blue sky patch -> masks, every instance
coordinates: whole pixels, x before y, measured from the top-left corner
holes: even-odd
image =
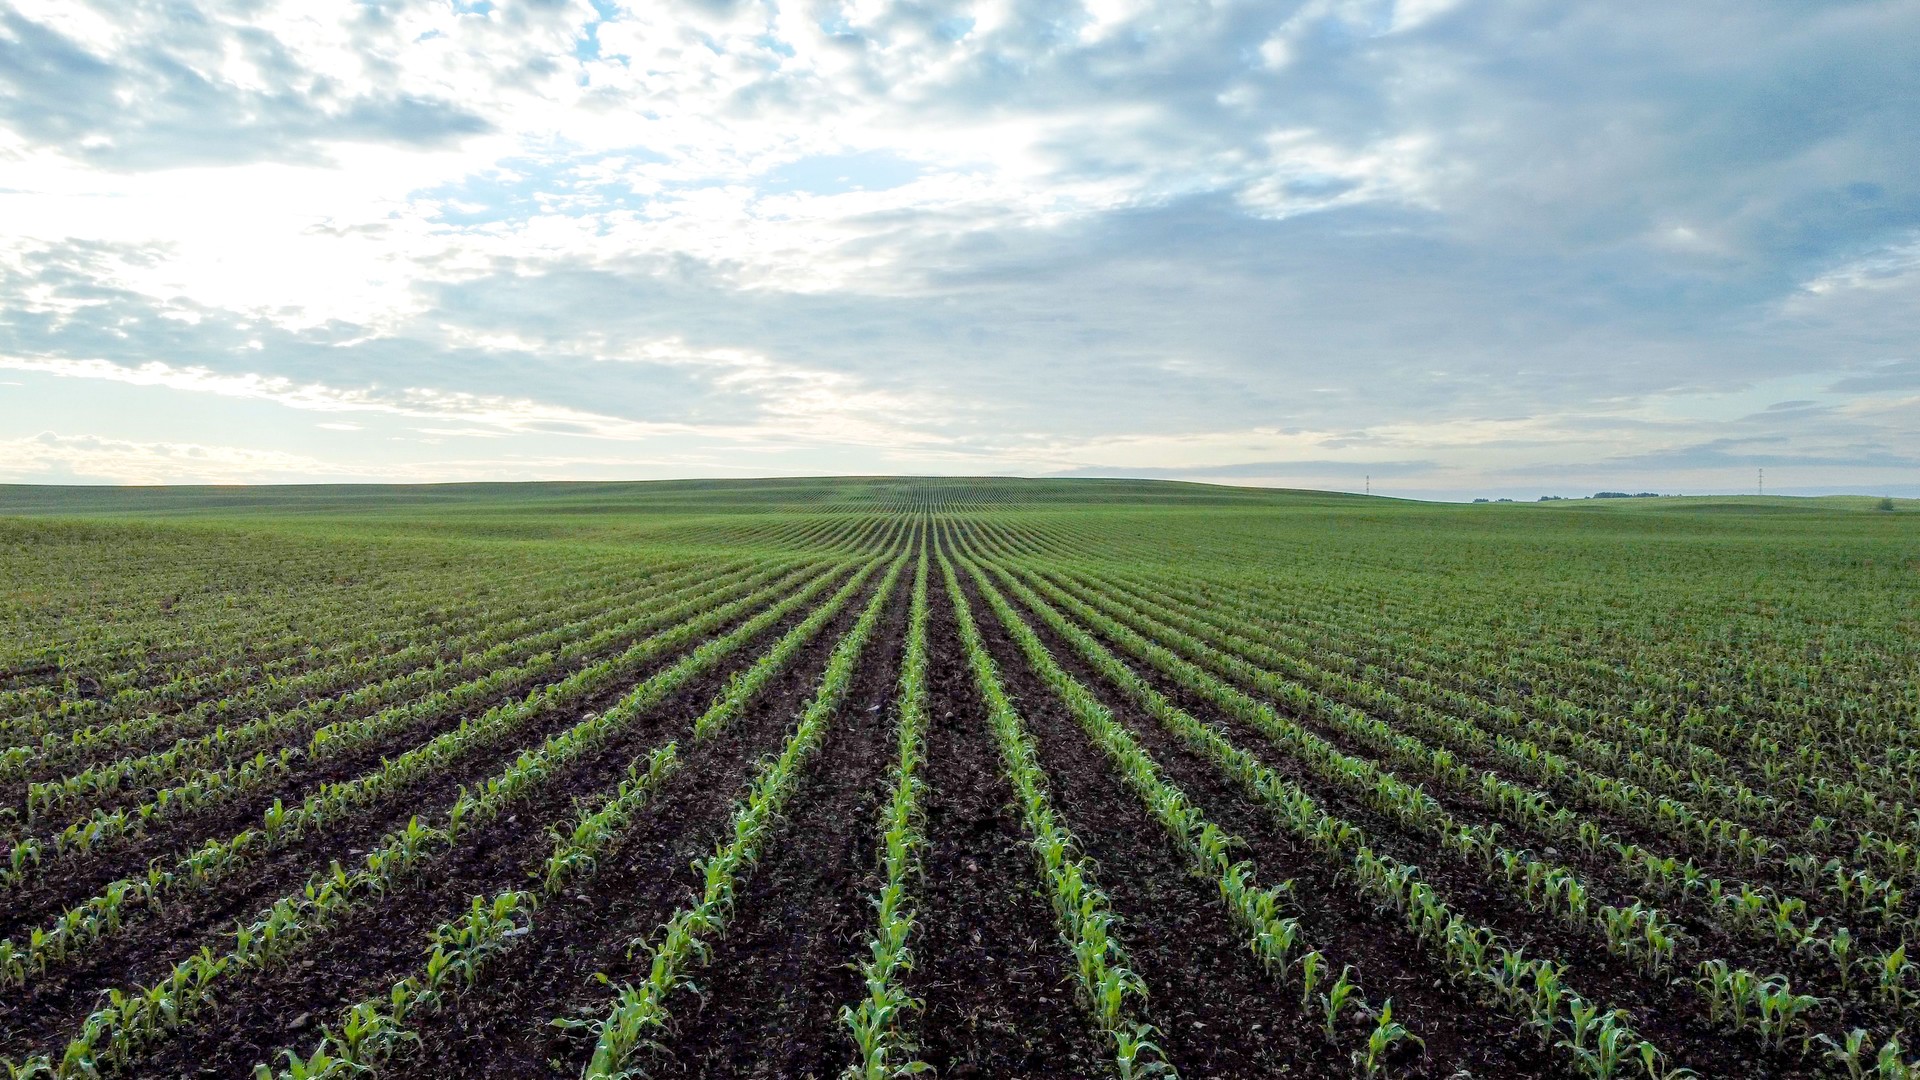
[[[919,178],[924,173],[921,166],[889,153],[875,151],[804,158],[770,170],[755,184],[762,194],[793,194],[831,195],[855,191],[880,191],[903,186]]]

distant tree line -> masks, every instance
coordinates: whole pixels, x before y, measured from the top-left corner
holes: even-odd
[[[1600,499],[1625,498],[1653,498],[1662,497],[1661,493],[1653,492],[1632,493],[1616,491],[1602,491],[1585,498]],[[1554,495],[1542,495],[1536,500],[1540,502],[1563,501],[1576,501],[1581,497],[1569,497]],[[1493,502],[1508,503],[1515,501],[1509,498],[1490,500],[1486,498],[1477,498],[1472,501],[1477,504]]]
[[[1654,498],[1663,497],[1661,493],[1651,492],[1630,493],[1617,491],[1601,491],[1584,498],[1597,499],[1640,498]],[[1883,497],[1875,504],[1877,510],[1891,512],[1897,508],[1893,497]],[[1579,501],[1581,497],[1570,497],[1554,495],[1543,495],[1538,498],[1537,502],[1570,501]],[[1510,503],[1515,500],[1508,498],[1490,499],[1482,497],[1473,499],[1474,504],[1499,503]]]

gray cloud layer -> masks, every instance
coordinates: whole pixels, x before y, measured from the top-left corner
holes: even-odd
[[[1837,483],[1913,469],[1920,458],[1920,141],[1920,3],[1545,6],[1468,2],[1420,14],[1388,3],[1160,3],[1108,27],[1078,4],[1011,4],[996,25],[986,4],[898,3],[867,19],[833,5],[692,4],[635,33],[655,54],[622,54],[624,22],[583,3],[505,3],[416,41],[420,4],[366,5],[319,48],[245,5],[138,5],[108,45],[17,10],[0,13],[0,122],[21,146],[90,169],[139,176],[187,166],[294,163],[324,170],[345,145],[372,144],[429,155],[510,138],[512,177],[433,199],[326,227],[407,247],[404,301],[386,314],[312,319],[139,284],[184,260],[181,241],[149,236],[18,236],[0,267],[0,312],[0,355],[189,367],[345,387],[402,386],[524,398],[627,420],[740,428],[787,424],[796,390],[856,403],[822,406],[788,436],[833,442],[833,424],[882,418],[940,439],[941,453],[977,468],[1265,479],[1396,475],[1437,490],[1629,471],[1648,487],[1662,476],[1792,466]],[[768,180],[777,164],[837,149],[900,161],[912,195],[786,196]],[[457,40],[463,49],[424,68],[422,42]],[[634,353],[632,343],[663,340],[697,358]],[[536,227],[582,225],[561,242]]]
[[[140,28],[136,42],[109,61],[15,11],[0,12],[0,122],[29,141],[108,168],[133,169],[272,160],[319,160],[328,142],[371,141],[430,147],[489,130],[489,122],[452,102],[369,88],[303,69],[270,34],[251,28],[218,25],[189,5],[128,3],[118,14]],[[254,70],[266,85],[245,89],[212,76],[210,70],[236,59]],[[377,22],[379,7],[367,6],[361,18]]]

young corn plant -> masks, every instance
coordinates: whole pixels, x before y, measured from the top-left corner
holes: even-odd
[[[1342,1015],[1349,1011],[1364,1013],[1368,1010],[1364,997],[1357,994],[1358,988],[1351,978],[1353,968],[1348,964],[1321,999],[1323,1017],[1322,1030],[1329,1043],[1336,1042],[1338,1038],[1338,1023]]]
[[[1881,1047],[1876,1060],[1877,1076],[1883,1080],[1920,1080],[1920,1062],[1909,1062],[1904,1058],[1898,1039],[1891,1039]]]
[[[652,798],[666,778],[677,770],[679,763],[677,743],[669,742],[650,753],[645,762],[634,762],[610,799],[597,809],[583,814],[570,832],[553,831],[555,845],[540,873],[542,891],[549,896],[555,895],[570,881],[593,871],[598,857],[616,842],[636,815]]]
[[[1364,1075],[1368,1077],[1384,1075],[1388,1059],[1396,1045],[1409,1041],[1424,1048],[1424,1040],[1413,1034],[1401,1024],[1393,1020],[1392,1000],[1388,999],[1383,1005],[1369,1036],[1364,1056],[1360,1062]]]
[[[1132,1015],[1147,988],[1126,965],[1124,952],[1110,932],[1113,921],[1105,894],[1094,883],[1093,870],[1054,811],[1036,751],[1000,680],[975,623],[950,559],[941,551],[938,562],[976,688],[987,704],[989,722],[1001,752],[1003,771],[1011,781],[1033,847],[1049,886],[1054,909],[1075,961],[1081,998],[1114,1050],[1117,1070],[1130,1077],[1173,1073],[1152,1039],[1158,1033]]]
[[[529,931],[538,900],[531,893],[508,891],[490,899],[474,896],[465,915],[437,927],[429,937],[427,959],[421,974],[400,980],[385,995],[357,1003],[348,1009],[337,1030],[324,1027],[317,1047],[305,1056],[291,1049],[282,1052],[283,1067],[277,1071],[265,1063],[254,1067],[255,1080],[300,1080],[304,1077],[371,1076],[379,1067],[422,1044],[409,1022],[417,1014],[439,1009],[447,992],[473,987],[485,965]]]
[[[616,1080],[637,1075],[636,1056],[658,1045],[670,1022],[668,1000],[691,978],[688,971],[710,959],[710,939],[722,933],[730,919],[739,881],[757,862],[769,834],[796,786],[802,769],[825,739],[827,727],[847,692],[855,667],[890,597],[906,558],[894,560],[860,617],[835,646],[812,700],[778,753],[764,760],[744,799],[736,805],[729,837],[719,842],[714,852],[696,864],[704,884],[697,901],[678,910],[652,939],[634,940],[629,953],[648,953],[647,975],[636,984],[616,984],[603,973],[598,977],[615,992],[612,1006],[601,1018],[558,1018],[551,1022],[559,1028],[590,1032],[596,1041],[583,1075],[584,1080]]]
[[[925,842],[920,826],[923,782],[918,773],[924,759],[927,689],[928,564],[923,543],[915,572],[906,645],[898,688],[898,748],[893,791],[885,821],[881,858],[886,882],[871,901],[876,911],[876,927],[869,941],[869,959],[860,967],[866,995],[853,1005],[843,1007],[840,1015],[853,1037],[859,1057],[843,1074],[843,1080],[887,1080],[932,1071],[930,1064],[917,1059],[908,1024],[922,1004],[906,992],[904,978],[914,965],[910,946],[917,918],[907,885],[919,868],[919,853]]]
[[[415,818],[366,856],[366,869],[349,873],[337,866],[311,879],[300,894],[281,898],[257,920],[236,927],[233,950],[218,958],[208,949],[176,966],[166,980],[135,992],[111,991],[106,1005],[89,1016],[56,1067],[60,1076],[86,1075],[86,1070],[99,1068],[98,1056],[111,1066],[123,1065],[135,1051],[188,1023],[211,996],[211,984],[233,972],[275,964],[309,940],[327,931],[346,911],[378,899],[395,886],[398,875],[411,873],[425,860],[458,844],[462,832],[494,819],[553,775],[558,766],[605,742],[676,687],[738,648],[837,575],[834,571],[721,637],[705,642],[678,663],[646,680],[604,713],[591,714],[573,727],[549,737],[539,749],[526,751],[478,792],[463,792],[458,802],[469,809],[459,829],[434,830]]]
[[[1576,1015],[1576,1023],[1571,1029],[1571,1038],[1560,1043],[1570,1051],[1583,1074],[1593,1080],[1610,1080],[1621,1075],[1622,1068],[1637,1057],[1643,1044],[1633,1033],[1623,1012],[1616,1010],[1603,1013],[1595,1010]]]
[[[1822,1058],[1846,1070],[1849,1080],[1864,1080],[1878,1069],[1868,1056],[1868,1032],[1863,1029],[1854,1029],[1838,1042],[1826,1033],[1816,1035],[1813,1041],[1826,1047]]]
[[[1803,1015],[1819,1006],[1822,1002],[1816,996],[1794,993],[1784,976],[1775,975],[1768,978],[1755,988],[1754,1003],[1758,1011],[1755,1020],[1757,1028],[1762,1034],[1763,1044],[1778,1048],[1784,1046],[1786,1038],[1801,1022]]]
[[[1245,843],[1208,820],[1180,789],[1161,776],[1158,765],[1134,737],[1079,681],[1061,668],[1032,629],[975,562],[961,560],[983,598],[1039,676],[1052,689],[1178,847],[1184,851],[1195,874],[1213,878],[1234,919],[1249,936],[1249,945],[1269,971],[1284,978],[1299,929],[1298,921],[1279,918],[1278,902],[1289,886],[1264,891],[1251,884],[1252,865],[1234,861],[1232,854]],[[1034,610],[1070,639],[1079,629],[1047,617],[1058,615],[1040,601],[1028,599]],[[1350,967],[1338,984],[1336,1014],[1354,991]],[[1018,591],[1018,582],[1003,570],[996,572],[999,581]]]
[[[1877,954],[1872,969],[1876,976],[1876,996],[1884,1004],[1893,1008],[1906,1008],[1916,997],[1909,985],[1915,981],[1915,966],[1908,960],[1906,946],[1904,942],[1889,951]]]

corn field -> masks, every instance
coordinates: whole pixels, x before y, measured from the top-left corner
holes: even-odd
[[[1471,507],[1150,482],[874,479],[340,489],[0,493],[0,1058],[10,1078],[893,1077],[1920,1077],[1920,533],[1909,516],[1798,500],[1665,500]]]

